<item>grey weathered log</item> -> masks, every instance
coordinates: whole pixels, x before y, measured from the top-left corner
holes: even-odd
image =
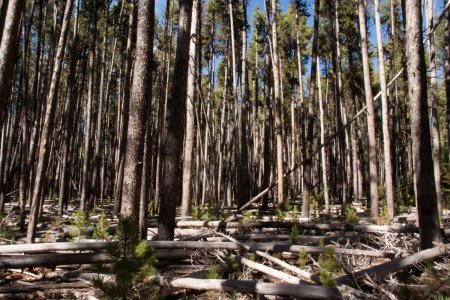
[[[8,285],[0,287],[0,294],[11,293],[29,293],[37,291],[48,290],[56,290],[77,289],[81,289],[90,288],[91,286],[89,283],[83,282],[64,283],[54,284],[44,284],[40,282],[39,283],[28,285],[18,284]]]
[[[83,264],[106,263],[113,262],[115,258],[106,253],[78,253],[74,254],[60,253],[52,253],[48,254],[20,255],[14,255],[0,256],[0,269],[19,268],[44,267],[53,267],[61,265],[74,265]],[[164,249],[155,251],[156,258],[160,260],[172,260],[170,261],[186,259],[190,257],[186,251],[182,249],[170,249],[166,250]]]
[[[312,223],[271,221],[237,222],[213,221],[180,221],[176,223],[178,228],[190,228],[188,227],[197,228],[213,228],[221,230],[232,228],[291,228],[293,224],[297,224],[299,229],[321,230],[338,231],[348,231],[371,232],[385,232],[408,233],[415,233],[419,230],[417,226],[399,225],[382,225],[360,224],[332,223]],[[450,234],[450,229],[442,229],[443,233]]]
[[[94,250],[100,250],[105,249],[110,242],[85,242],[81,243],[72,243],[34,244],[14,245],[0,246],[0,254],[15,253],[43,253],[53,251],[71,251]],[[191,241],[148,241],[148,246],[158,249],[215,249],[240,250],[243,248],[232,242],[213,242]],[[251,252],[258,251],[284,252],[290,252],[297,253],[301,250],[311,253],[322,253],[329,247],[323,247],[283,244],[280,243],[250,243],[244,244]],[[336,254],[376,257],[393,258],[395,254],[391,252],[373,251],[354,249],[348,249],[333,247]]]
[[[305,285],[301,284],[279,284],[253,281],[235,280],[211,279],[178,278],[171,279],[162,277],[160,281],[162,286],[168,288],[188,289],[199,290],[232,291],[255,294],[267,295],[288,296],[304,299],[343,299],[337,289],[326,288],[318,286]]]
[[[371,278],[380,278],[397,272],[402,270],[413,266],[423,261],[427,260],[431,260],[441,256],[448,255],[450,254],[450,244],[444,244],[433,248],[421,251],[405,257],[395,259],[391,261],[371,267],[362,270],[354,273],[350,277],[349,275],[343,276],[337,279],[337,283],[340,284],[354,285],[354,279],[358,280],[365,279],[367,274]]]

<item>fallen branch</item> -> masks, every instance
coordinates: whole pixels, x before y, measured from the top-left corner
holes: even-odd
[[[181,278],[170,279],[162,277],[160,280],[161,286],[168,288],[221,291],[230,292],[235,291],[241,293],[245,293],[265,295],[287,296],[291,297],[313,299],[342,299],[341,295],[337,289],[327,288],[316,286],[300,284],[289,284],[285,283],[281,284],[251,281],[237,280],[207,279]]]
[[[434,248],[424,250],[402,258],[398,258],[386,263],[381,264],[353,273],[352,276],[347,275],[339,278],[337,280],[338,283],[350,285],[354,285],[354,280],[361,280],[367,277],[366,275],[372,278],[381,278],[413,266],[425,260],[431,260],[436,258],[442,256],[450,254],[450,244],[446,244],[444,245],[440,245]]]

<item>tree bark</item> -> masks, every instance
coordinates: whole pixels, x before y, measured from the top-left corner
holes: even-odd
[[[370,198],[370,206],[371,216],[375,218],[378,217],[379,212],[378,185],[377,160],[377,146],[375,130],[375,119],[371,83],[370,72],[368,48],[367,31],[363,0],[358,0],[357,5],[359,20],[360,36],[360,40],[362,59],[364,82],[364,87],[367,111],[367,125],[369,145],[369,176]]]
[[[0,125],[3,125],[5,117],[8,102],[11,91],[11,86],[14,73],[15,58],[17,54],[17,50],[20,28],[21,16],[26,2],[22,0],[9,0],[6,16],[2,33],[0,44]]]
[[[281,81],[280,66],[278,50],[277,17],[277,0],[271,0],[272,18],[272,60],[273,80],[274,94],[275,128],[276,143],[277,189],[277,203],[280,208],[284,209],[285,204],[284,193],[284,181],[283,150],[282,125],[282,114],[283,106],[281,96],[281,86],[280,88]]]
[[[425,64],[425,57],[422,34],[422,25],[421,0],[406,0],[406,51],[408,82],[408,93],[410,100],[411,132],[413,158],[413,165],[415,177],[415,183],[416,199],[420,231],[421,245],[422,249],[433,247],[433,243],[441,241],[439,226],[439,214],[437,204],[433,165],[427,101],[427,84]]]
[[[183,144],[186,110],[187,82],[189,54],[189,47],[192,10],[192,0],[180,0],[180,6],[179,29],[175,62],[174,74],[172,83],[174,87],[168,100],[168,113],[169,115],[167,133],[165,137],[163,152],[163,166],[164,175],[161,182],[161,201],[159,215],[158,234],[158,238],[162,240],[172,240],[174,237],[176,206],[181,200],[181,192],[182,188],[179,173]]]
[[[190,32],[189,57],[189,62],[187,80],[186,116],[185,135],[185,139],[183,152],[182,184],[181,215],[185,216],[189,215],[191,211],[192,183],[192,163],[194,143],[195,133],[195,128],[194,124],[195,118],[195,96],[196,82],[197,46],[199,42],[199,36],[200,32],[197,32],[197,24],[200,16],[201,19],[201,11],[199,11],[199,0],[193,0],[192,16]]]
[[[307,129],[306,144],[304,147],[304,157],[305,161],[303,167],[303,181],[302,206],[301,217],[309,217],[310,197],[312,186],[312,157],[308,157],[308,155],[312,154],[313,148],[313,135],[315,115],[316,86],[317,66],[319,30],[320,6],[320,1],[316,0],[315,3],[314,28],[314,32],[312,50],[312,59],[310,80],[308,109],[307,118]]]
[[[435,23],[433,9],[433,0],[426,0],[426,24],[428,39],[429,53],[430,79],[430,85],[431,95],[429,105],[431,108],[431,126],[432,148],[432,154],[434,170],[434,175],[436,191],[437,203],[440,217],[442,214],[442,203],[441,182],[440,159],[440,130],[438,112],[438,96],[437,73],[436,58],[434,29]]]
[[[152,62],[153,40],[151,40],[154,23],[154,0],[143,0],[138,2],[137,13],[137,18],[136,61],[134,65],[129,114],[129,123],[127,133],[127,141],[125,153],[124,174],[121,213],[122,216],[131,216],[137,221],[139,217],[139,208],[141,181],[145,135],[147,113],[146,108],[150,100],[151,80],[152,80],[150,63]]]
[[[378,56],[379,80],[380,78],[382,105],[382,128],[383,134],[384,156],[385,183],[386,189],[386,196],[388,217],[389,221],[392,221],[394,217],[394,192],[392,166],[390,133],[389,120],[389,111],[387,93],[387,89],[384,58],[384,49],[382,39],[382,33],[379,0],[375,0],[374,4],[375,6],[375,19],[377,40]]]

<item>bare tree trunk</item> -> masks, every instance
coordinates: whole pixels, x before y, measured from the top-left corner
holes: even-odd
[[[170,11],[172,0],[167,0],[166,5],[164,35],[164,45],[163,49],[164,53],[162,73],[161,78],[162,80],[159,98],[158,111],[158,121],[157,142],[155,173],[155,182],[154,205],[154,211],[158,211],[160,199],[160,189],[161,167],[161,159],[162,145],[166,128],[166,114],[169,88],[170,70],[170,64],[171,60],[170,58],[172,47],[172,32],[173,12]]]
[[[277,20],[277,0],[271,0],[272,12],[272,54],[273,59],[272,66],[274,81],[274,92],[275,124],[276,146],[277,170],[277,203],[279,207],[284,208],[285,204],[284,193],[284,179],[283,156],[282,122],[282,118],[281,116],[283,107],[281,97],[281,86],[280,88],[281,80],[278,47]]]
[[[62,69],[62,65],[64,57],[64,53],[72,9],[73,0],[67,0],[65,6],[63,21],[57,49],[51,83],[49,91],[43,129],[39,149],[39,153],[38,166],[36,172],[36,177],[34,187],[30,217],[28,225],[27,238],[27,243],[33,243],[35,239],[36,228],[39,209],[41,205],[42,190],[45,179],[45,173],[47,169],[49,160],[51,142],[50,140],[54,125],[54,119],[59,82]]]
[[[383,134],[384,156],[385,183],[386,187],[386,193],[387,209],[389,221],[393,220],[394,216],[394,191],[392,175],[391,140],[390,142],[389,112],[387,93],[387,89],[384,58],[384,50],[382,38],[382,33],[379,0],[375,0],[374,4],[375,6],[375,19],[377,40],[378,56],[379,80],[380,78],[382,105],[382,128]]]
[[[439,224],[439,214],[437,204],[433,167],[432,152],[427,103],[427,84],[425,64],[425,57],[422,34],[422,25],[421,0],[406,0],[406,43],[405,47],[406,51],[408,82],[408,93],[410,100],[411,130],[412,148],[414,160],[413,163],[416,182],[415,187],[421,245],[422,249],[433,247],[433,243],[437,243],[441,241]]]
[[[176,209],[176,204],[180,202],[182,186],[179,178],[181,158],[182,153],[186,111],[187,82],[189,53],[189,47],[192,10],[192,0],[180,0],[180,6],[179,29],[173,81],[173,89],[168,100],[168,110],[169,116],[167,133],[165,137],[163,152],[163,165],[164,175],[161,182],[161,201],[159,214],[158,233],[159,240],[173,240],[174,236]]]
[[[446,11],[446,15],[445,50],[445,55],[446,53],[444,66],[445,78],[446,103],[446,114],[447,136],[447,141],[450,146],[450,12],[449,10]],[[448,160],[450,163],[450,150],[448,156],[449,154]]]
[[[325,118],[323,106],[322,95],[321,81],[320,70],[320,61],[317,57],[317,78],[318,92],[319,104],[320,126],[320,144],[325,144]],[[328,176],[327,171],[328,173],[327,164],[326,147],[321,147],[321,167],[322,177],[323,189],[323,193],[325,204],[325,209],[328,214],[329,212],[329,204],[330,206],[328,187]]]
[[[69,166],[72,166],[70,155],[70,146],[72,138],[72,126],[74,119],[74,115],[73,111],[78,97],[77,88],[78,88],[76,84],[69,84],[67,91],[67,100],[63,135],[62,140],[63,145],[62,154],[61,173],[59,195],[59,216],[62,216],[63,212],[63,207],[68,201],[69,192],[68,192],[70,176],[69,175]],[[75,82],[76,74],[77,60],[79,52],[77,46],[79,37],[78,32],[78,22],[79,0],[76,0],[76,6],[74,20],[75,18],[74,26],[74,30],[71,48],[70,51],[70,65],[69,69],[68,82]]]
[[[92,1],[92,13],[89,25],[89,34],[91,38],[91,41],[88,53],[89,59],[89,77],[88,94],[87,105],[85,111],[85,128],[84,151],[84,155],[82,177],[82,187],[80,205],[80,210],[88,210],[91,206],[90,200],[91,188],[90,168],[91,164],[92,152],[92,112],[95,94],[95,66],[96,54],[97,32],[97,24],[99,4],[95,1]]]
[[[132,61],[132,56],[134,45],[136,41],[136,30],[135,30],[137,22],[137,6],[133,5],[130,12],[128,27],[127,45],[126,48],[125,69],[123,89],[123,100],[121,114],[122,124],[119,139],[118,170],[116,170],[116,185],[115,189],[113,214],[117,215],[121,208],[123,186],[124,168],[125,154],[126,148],[128,127],[129,121],[130,100]]]
[[[14,73],[15,58],[17,54],[17,49],[20,27],[21,16],[26,2],[22,0],[9,0],[7,11],[1,38],[0,51],[0,125],[2,125],[5,118],[6,110],[11,90],[11,84]]]
[[[154,23],[154,0],[143,0],[138,3],[137,14],[136,62],[133,71],[133,80],[131,90],[129,124],[127,132],[127,139],[125,155],[123,187],[121,213],[124,216],[131,216],[137,221],[139,217],[141,183],[142,179],[143,157],[147,116],[148,111],[146,111],[147,105],[151,99],[149,99],[152,79],[150,65],[152,58],[153,44],[151,39]]]
[[[442,203],[441,182],[440,159],[440,133],[438,111],[438,94],[437,75],[436,58],[435,43],[434,28],[435,24],[433,12],[433,0],[426,0],[426,25],[428,37],[430,75],[430,81],[431,95],[429,105],[431,108],[431,125],[432,147],[432,153],[434,168],[434,175],[438,208],[439,211],[439,215],[442,215]]]
[[[190,215],[191,210],[192,178],[192,163],[194,143],[195,133],[195,128],[194,124],[195,118],[195,95],[196,81],[197,47],[199,40],[199,32],[197,32],[197,24],[200,17],[201,19],[201,13],[198,6],[201,1],[197,0],[193,0],[192,17],[190,32],[191,37],[189,47],[189,62],[187,82],[186,116],[184,151],[184,155],[182,173],[182,188],[181,215],[184,216]]]
[[[358,10],[360,34],[361,38],[360,42],[361,46],[363,70],[365,95],[367,110],[367,122],[369,145],[369,176],[370,198],[370,204],[371,216],[375,218],[378,217],[379,212],[378,187],[377,160],[377,147],[375,131],[375,120],[373,102],[373,98],[371,86],[370,71],[368,50],[367,31],[363,0],[358,0]]]
[[[240,156],[238,182],[238,205],[239,207],[245,204],[249,200],[250,190],[250,176],[248,168],[249,167],[248,156],[248,134],[247,129],[248,124],[249,90],[248,76],[247,59],[247,0],[243,0],[242,4],[243,8],[243,19],[244,25],[242,33],[242,61],[241,68],[242,72],[241,83],[241,115]]]
[[[310,198],[310,194],[312,186],[312,178],[311,174],[312,162],[312,157],[308,157],[311,155],[313,146],[313,134],[315,115],[316,86],[317,66],[319,29],[320,7],[320,0],[315,0],[314,30],[314,34],[312,48],[312,58],[309,93],[309,100],[307,118],[307,129],[306,144],[304,147],[304,156],[305,162],[303,166],[303,189],[302,198],[303,196],[301,216],[304,217],[309,217]]]

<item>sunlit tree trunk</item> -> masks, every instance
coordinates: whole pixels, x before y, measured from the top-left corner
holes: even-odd
[[[422,249],[433,247],[433,243],[439,243],[441,240],[439,222],[439,214],[438,210],[434,177],[431,141],[428,112],[426,68],[425,61],[425,57],[422,34],[422,25],[421,0],[406,0],[406,43],[405,47],[406,51],[408,82],[408,93],[410,101],[411,131],[412,146],[415,181],[416,200],[419,224],[419,231]]]
[[[379,212],[378,187],[377,160],[377,147],[375,131],[375,119],[373,101],[373,97],[371,85],[369,59],[368,48],[367,31],[363,0],[358,0],[357,4],[358,6],[358,10],[360,34],[360,42],[362,55],[362,59],[364,83],[364,87],[367,110],[367,125],[369,145],[369,176],[370,198],[370,206],[371,216],[375,218],[378,217]]]

